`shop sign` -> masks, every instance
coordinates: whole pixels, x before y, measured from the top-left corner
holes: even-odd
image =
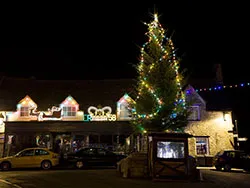
[[[102,108],[103,107],[97,107],[99,108],[92,106],[91,105],[88,109],[88,114],[85,114],[84,117],[84,121],[116,121],[116,114],[112,114],[112,110],[111,107],[107,106],[106,106]]]

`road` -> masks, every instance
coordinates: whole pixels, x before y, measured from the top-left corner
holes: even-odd
[[[166,186],[174,188],[176,187],[181,188],[187,187],[198,188],[233,187],[241,188],[244,187],[250,187],[250,174],[236,173],[230,173],[218,172],[210,170],[202,170],[204,181],[200,182],[155,182],[151,180],[133,179],[126,179],[121,177],[117,175],[115,169],[91,169],[87,170],[52,170],[48,171],[34,170],[26,170],[18,171],[0,172],[0,188],[56,188],[74,188],[78,187],[97,188],[138,188],[144,187],[145,188],[155,188],[166,187]],[[248,179],[248,183],[244,183],[247,181]]]
[[[244,173],[243,171],[235,170],[231,172],[222,172],[214,170],[203,170],[202,173],[204,178],[209,181],[212,182],[213,182],[219,185],[223,185],[223,187],[232,187],[242,188],[246,187],[250,188],[250,173]]]

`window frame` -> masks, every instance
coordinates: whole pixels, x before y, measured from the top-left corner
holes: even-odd
[[[20,117],[29,117],[30,113],[29,111],[29,107],[27,106],[21,106],[20,109]],[[23,109],[28,109],[26,110],[21,110]],[[23,116],[23,114],[24,114],[24,115]]]
[[[77,112],[77,108],[76,107],[71,105],[66,105],[68,106],[63,106],[62,109],[62,113],[63,117],[76,117]],[[70,109],[70,110],[67,109],[71,108]],[[73,110],[74,107],[74,112]],[[72,115],[73,114],[75,115]]]
[[[195,147],[196,155],[202,155],[202,156],[206,155],[210,155],[210,151],[209,140],[209,136],[195,136]],[[199,149],[197,148],[198,146],[197,140],[199,139],[205,139],[206,151],[204,152],[198,152],[198,150],[202,150],[204,149]],[[201,145],[202,148],[202,144],[198,144]]]
[[[200,121],[201,119],[201,114],[200,109],[201,111],[200,106],[196,105],[193,106],[190,106],[188,110],[192,111],[191,112],[188,117],[188,119],[187,117],[188,121]],[[196,114],[197,114],[197,117],[195,117],[195,113]],[[196,109],[196,113],[195,112],[194,109]]]

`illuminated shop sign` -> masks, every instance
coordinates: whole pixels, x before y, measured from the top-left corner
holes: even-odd
[[[99,108],[92,106],[91,105],[88,109],[88,114],[85,114],[84,117],[84,121],[116,121],[116,115],[114,114],[112,114],[112,110],[111,107],[107,106],[103,107],[104,108],[99,107]]]

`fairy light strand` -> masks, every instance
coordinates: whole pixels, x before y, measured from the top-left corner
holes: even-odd
[[[223,85],[211,87],[201,88],[195,89],[196,92],[200,92],[213,91],[220,91],[224,89],[240,88],[248,86],[250,86],[250,83],[239,83],[241,84],[237,84]]]
[[[145,48],[151,41],[155,42],[157,46],[159,46],[162,54],[163,54],[158,61],[164,63],[164,62],[167,58],[171,64],[170,65],[176,73],[176,83],[178,87],[179,91],[176,95],[176,100],[175,102],[176,106],[180,103],[182,103],[182,105],[185,109],[185,97],[182,91],[182,89],[180,81],[181,79],[179,73],[179,64],[176,58],[175,49],[175,48],[171,39],[165,36],[165,31],[159,22],[157,14],[154,15],[154,20],[150,23],[149,24],[145,23],[148,27],[148,32],[144,33],[149,37],[148,42],[144,43],[144,44],[141,49],[141,54],[139,66],[138,66],[140,82],[140,86],[138,94],[137,99],[139,99],[143,89],[147,89],[148,91],[153,97],[157,103],[157,106],[155,111],[149,114],[137,114],[138,119],[139,118],[148,118],[146,119],[152,118],[157,115],[160,111],[162,107],[163,103],[163,99],[157,94],[156,89],[147,82],[147,74],[150,74],[150,71],[155,68],[155,63],[152,63],[149,67],[149,71],[144,73],[143,69],[145,65],[144,57],[145,53],[146,55]],[[166,50],[162,44],[165,40],[168,44],[169,49],[170,47],[170,53],[168,49],[167,48]],[[175,108],[173,113],[175,113],[177,109]]]

